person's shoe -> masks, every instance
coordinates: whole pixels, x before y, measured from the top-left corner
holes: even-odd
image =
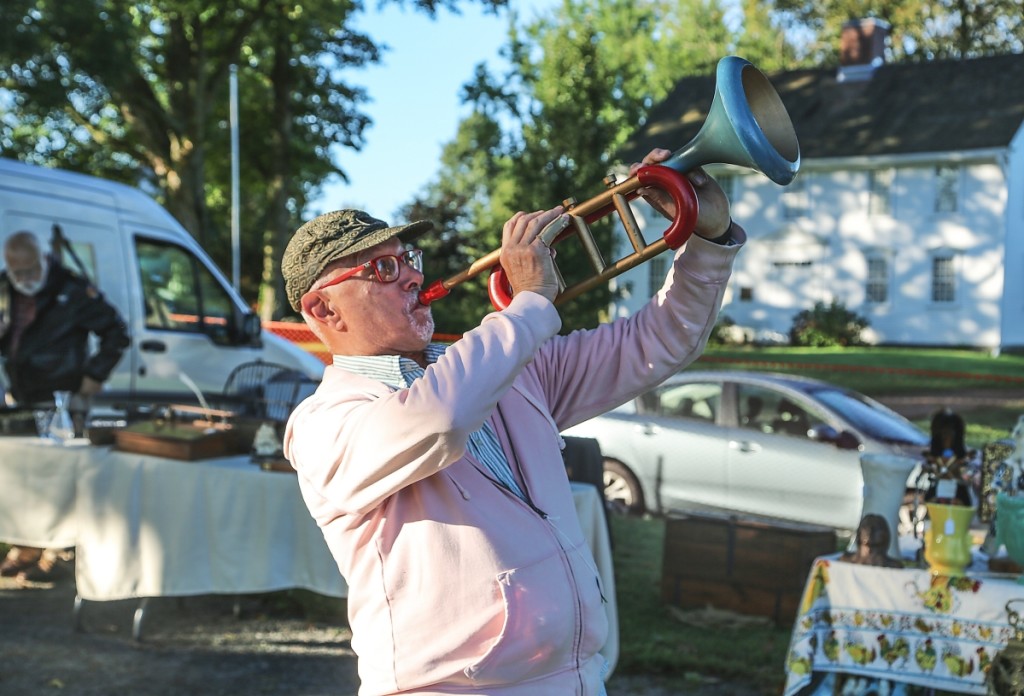
[[[36,565],[40,560],[38,556],[30,559],[26,557],[26,554],[18,554],[13,548],[0,565],[0,577],[14,577]]]
[[[57,579],[57,575],[54,561],[46,558],[42,558],[30,567],[18,573],[16,577],[18,582],[51,582]]]

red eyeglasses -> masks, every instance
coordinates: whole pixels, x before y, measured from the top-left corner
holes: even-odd
[[[403,252],[399,255],[384,255],[376,257],[360,265],[346,271],[316,289],[321,290],[338,284],[354,276],[361,271],[367,269],[372,269],[378,282],[385,283],[395,282],[400,276],[402,263],[416,271],[422,273],[422,251],[418,249],[412,249]]]

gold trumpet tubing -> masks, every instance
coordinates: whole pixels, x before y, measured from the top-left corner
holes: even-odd
[[[501,249],[499,248],[476,260],[468,267],[464,270],[441,281],[441,286],[447,290],[457,285],[467,281],[491,269],[499,263]]]
[[[641,252],[647,245],[643,237],[638,224],[626,197],[620,194],[613,195],[613,202],[623,226],[626,234],[635,252]]]
[[[623,273],[643,263],[657,255],[669,249],[668,243],[663,238],[659,239],[634,254],[623,258],[607,267],[601,272],[569,287],[555,298],[554,305],[560,305],[565,303]]]
[[[592,266],[596,272],[601,273],[607,266],[587,222],[582,218],[573,214],[571,218],[575,231]]]
[[[638,253],[646,246],[635,217],[627,202],[636,195],[636,191],[641,185],[635,176],[611,186],[605,191],[581,203],[572,203],[568,208],[575,230],[595,272],[601,274],[608,266],[595,242],[589,223],[601,218],[613,211],[617,213],[634,248]]]

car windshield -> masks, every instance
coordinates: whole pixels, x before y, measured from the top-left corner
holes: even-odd
[[[917,444],[927,444],[929,440],[928,436],[912,423],[899,414],[876,402],[856,393],[832,388],[824,388],[811,391],[813,396],[839,414],[857,429],[866,435],[881,441]]]

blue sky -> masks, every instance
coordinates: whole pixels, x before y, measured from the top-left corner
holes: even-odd
[[[359,153],[347,148],[335,153],[336,162],[349,174],[350,184],[339,180],[325,187],[323,197],[311,203],[310,214],[355,206],[389,222],[395,221],[395,211],[425,185],[437,172],[442,146],[454,137],[459,120],[468,112],[459,102],[460,87],[471,78],[475,66],[482,61],[498,66],[498,50],[504,42],[508,23],[507,13],[497,17],[484,14],[475,4],[464,3],[460,15],[442,11],[434,21],[416,12],[390,6],[383,10],[366,13],[357,26],[379,43],[390,45],[380,64],[349,75],[347,79],[366,88],[372,101],[363,107],[374,123],[363,133],[367,143]],[[559,0],[510,0],[522,21],[557,7]]]

